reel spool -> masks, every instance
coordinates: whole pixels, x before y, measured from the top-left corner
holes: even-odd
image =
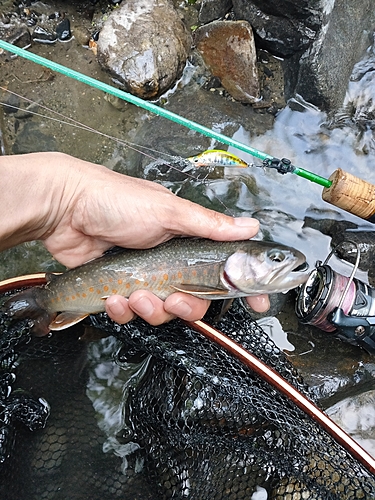
[[[375,289],[354,277],[359,265],[360,257],[360,251],[357,244],[350,242],[357,248],[357,256],[355,264],[349,278],[336,272],[327,264],[337,248],[333,249],[324,262],[317,261],[316,267],[311,273],[306,283],[300,287],[296,302],[295,309],[298,320],[304,324],[309,324],[327,332],[336,332],[340,338],[352,344],[361,346],[369,352],[375,355]]]

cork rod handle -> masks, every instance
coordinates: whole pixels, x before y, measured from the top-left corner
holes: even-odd
[[[330,187],[323,189],[322,196],[323,200],[333,205],[368,221],[375,223],[375,186],[338,168],[328,179],[333,182]]]

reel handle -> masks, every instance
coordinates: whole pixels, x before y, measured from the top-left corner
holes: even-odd
[[[332,183],[330,187],[324,187],[322,194],[322,199],[331,204],[370,222],[375,223],[375,185],[369,183],[339,168],[328,178]]]

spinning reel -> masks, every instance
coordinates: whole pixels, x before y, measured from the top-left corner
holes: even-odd
[[[356,261],[349,277],[344,276],[334,271],[328,264],[330,259],[338,247],[334,248],[324,262],[318,261],[305,284],[301,286],[297,297],[295,309],[298,320],[304,324],[311,324],[324,331],[329,332],[335,331],[340,338],[352,344],[361,346],[371,354],[375,354],[375,289],[354,277],[359,265],[360,257],[360,251],[357,244],[350,242],[344,242],[353,244],[357,251]]]

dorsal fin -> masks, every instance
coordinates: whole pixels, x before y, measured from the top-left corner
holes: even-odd
[[[45,273],[46,282],[48,283],[54,280],[63,273],[58,273],[49,272]]]
[[[118,246],[114,246],[103,252],[102,256],[103,255],[110,255],[120,253],[125,250],[123,249],[125,248]]]

